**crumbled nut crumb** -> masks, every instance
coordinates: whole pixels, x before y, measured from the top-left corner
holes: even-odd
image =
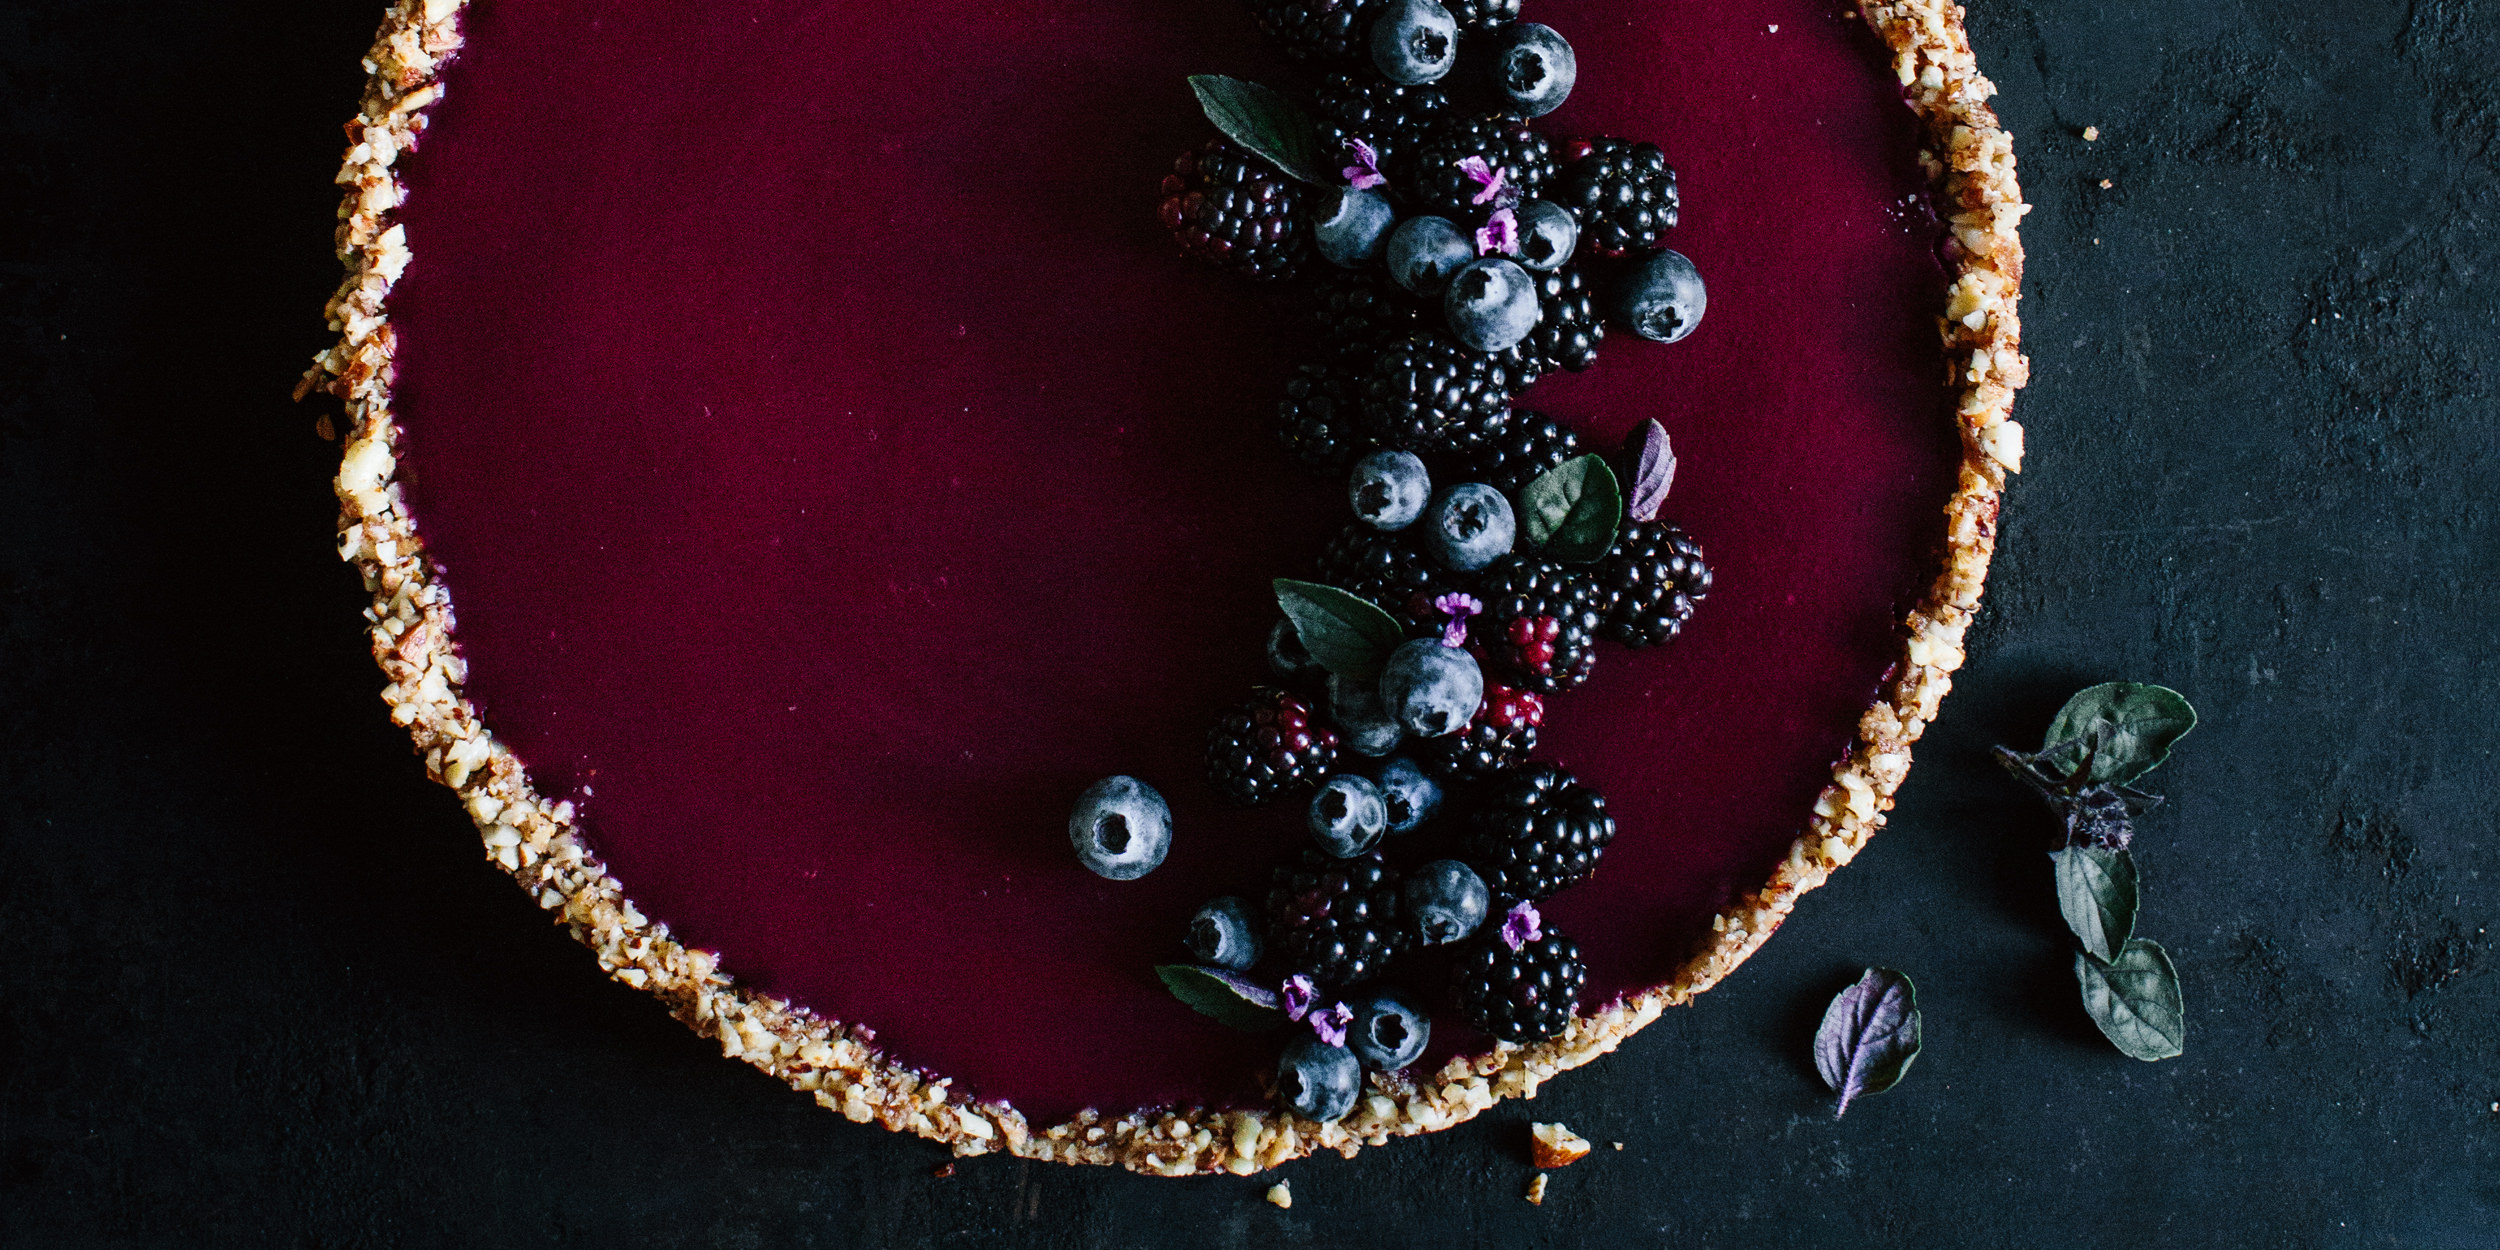
[[[1540,1172],[1531,1181],[1524,1196],[1529,1203],[1541,1206],[1547,1191],[1548,1177]]]
[[[2101,134],[2096,126],[2087,126],[2082,133],[2082,138],[2087,142],[2096,142]]]
[[[2106,178],[2102,178],[2098,184],[2101,189],[2111,189],[2114,185],[2113,180]]]
[[[1536,1167],[1543,1169],[1563,1167],[1578,1161],[1589,1153],[1592,1145],[1559,1122],[1532,1124],[1532,1158]]]
[[[1622,1151],[1626,1146],[1623,1142],[1618,1141],[1610,1143],[1612,1148],[1617,1151]]]
[[[956,1171],[955,1164],[951,1161],[938,1165],[931,1173],[936,1179],[945,1179],[953,1177]]]
[[[1288,1182],[1280,1181],[1267,1190],[1265,1197],[1269,1203],[1281,1209],[1289,1209],[1293,1204]]]

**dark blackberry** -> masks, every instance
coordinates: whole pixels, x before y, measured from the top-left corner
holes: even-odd
[[[1413,142],[1427,132],[1448,108],[1448,97],[1435,85],[1404,85],[1385,82],[1374,73],[1327,73],[1313,94],[1323,155],[1334,161],[1349,151],[1348,141],[1359,138],[1371,145],[1383,171],[1392,168]]]
[[[1304,847],[1295,862],[1276,868],[1267,901],[1269,949],[1287,971],[1302,974],[1332,990],[1357,985],[1382,973],[1389,961],[1412,944],[1399,920],[1400,876],[1388,868],[1380,851],[1342,861],[1315,847]]]
[[[1284,277],[1296,272],[1309,250],[1308,228],[1301,214],[1299,185],[1263,161],[1218,138],[1177,159],[1162,183],[1158,215],[1183,254],[1259,280]]]
[[[1385,533],[1359,521],[1347,525],[1325,548],[1314,579],[1367,600],[1394,616],[1415,637],[1439,633],[1444,619],[1432,602],[1444,593],[1467,590],[1470,579],[1432,559],[1408,532]]]
[[[1559,370],[1583,372],[1594,363],[1605,332],[1604,320],[1596,302],[1596,296],[1575,264],[1534,275],[1540,303],[1540,321],[1517,349],[1540,374]]]
[[[1341,473],[1358,448],[1369,444],[1360,434],[1360,370],[1343,360],[1327,364],[1299,365],[1288,379],[1277,407],[1275,429],[1281,443],[1298,462],[1317,471]]]
[[[1501,908],[1516,902],[1540,900],[1590,877],[1617,829],[1602,794],[1578,783],[1570,773],[1551,764],[1537,763],[1513,770],[1491,780],[1478,797],[1462,846],[1462,856],[1482,877]]]
[[[1471,624],[1470,640],[1491,671],[1527,688],[1547,693],[1573,689],[1588,681],[1596,656],[1595,644],[1603,621],[1599,588],[1594,578],[1541,556],[1517,553],[1501,558],[1485,570],[1479,592],[1484,604],[1484,614]]]
[[[1658,146],[1615,138],[1598,138],[1573,143],[1574,152],[1585,142],[1587,150],[1567,165],[1552,199],[1577,212],[1581,223],[1580,246],[1584,251],[1605,256],[1619,256],[1663,247],[1665,231],[1677,224],[1680,200],[1676,176]]]
[[[1543,414],[1516,408],[1502,437],[1480,448],[1468,461],[1469,479],[1491,485],[1516,499],[1521,490],[1545,472],[1580,454],[1576,434]]]
[[[1383,270],[1373,267],[1349,270],[1332,267],[1318,282],[1311,320],[1327,353],[1349,362],[1359,374],[1366,369],[1382,348],[1409,335],[1428,331],[1437,321],[1436,310],[1396,285]]]
[[[1551,925],[1544,926],[1542,935],[1513,952],[1499,933],[1497,923],[1489,918],[1484,930],[1463,946],[1452,967],[1452,991],[1459,1011],[1469,1024],[1500,1041],[1525,1042],[1559,1037],[1571,1023],[1586,976],[1577,944]]]
[[[1514,117],[1492,113],[1460,120],[1438,129],[1418,144],[1407,162],[1405,190],[1425,211],[1466,223],[1480,221],[1491,208],[1473,201],[1485,188],[1460,167],[1468,157],[1482,156],[1488,164],[1507,171],[1506,186],[1523,198],[1538,198],[1540,192],[1556,175],[1558,166],[1551,141]]]
[[[1385,445],[1418,452],[1450,451],[1466,456],[1500,437],[1508,425],[1508,402],[1520,385],[1511,368],[1497,359],[1466,348],[1439,332],[1413,334],[1381,349],[1366,376],[1363,393],[1364,432]]]
[[[1373,18],[1388,6],[1388,0],[1250,0],[1249,8],[1257,24],[1295,60],[1328,63],[1358,62],[1369,63],[1369,29]]]
[[[1518,20],[1521,14],[1521,0],[1444,0],[1445,6],[1463,30],[1478,31],[1488,30]]]
[[[1421,763],[1440,776],[1482,780],[1526,764],[1535,747],[1544,712],[1540,695],[1499,685],[1487,685],[1483,703],[1465,727],[1458,733],[1412,743],[1411,749]]]
[[[1597,564],[1596,579],[1601,598],[1603,636],[1635,649],[1656,646],[1672,640],[1710,589],[1712,578],[1699,544],[1674,524],[1660,520],[1626,523],[1609,553]]]
[[[1320,721],[1302,698],[1284,691],[1264,688],[1222,714],[1208,735],[1207,772],[1210,785],[1225,799],[1242,806],[1258,805],[1324,780],[1335,771],[1339,745],[1337,732]]]

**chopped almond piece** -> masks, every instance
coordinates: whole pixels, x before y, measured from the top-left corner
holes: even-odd
[[[1545,1196],[1548,1178],[1544,1174],[1540,1173],[1533,1178],[1525,1195],[1526,1200],[1535,1205],[1541,1205]]]
[[[1592,1144],[1558,1123],[1532,1123],[1532,1159],[1536,1167],[1542,1169],[1559,1168],[1578,1161],[1589,1153]]]

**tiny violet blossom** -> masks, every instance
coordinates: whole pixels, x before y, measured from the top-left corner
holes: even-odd
[[[1510,207],[1501,207],[1490,214],[1486,225],[1474,232],[1478,256],[1517,254],[1518,246],[1517,216]]]
[[[1317,993],[1315,983],[1307,976],[1295,973],[1282,984],[1279,996],[1288,1019],[1298,1021],[1310,1013],[1316,1002]]]
[[[1342,168],[1341,173],[1355,189],[1368,189],[1385,185],[1388,179],[1379,171],[1377,150],[1361,138],[1349,139],[1346,145],[1355,163]]]
[[[1308,1020],[1320,1040],[1331,1046],[1340,1047],[1344,1046],[1353,1013],[1342,1001],[1327,1008],[1308,1012]]]
[[[1468,618],[1483,611],[1482,601],[1470,595],[1454,592],[1440,596],[1434,602],[1435,610],[1450,618],[1444,627],[1441,640],[1444,646],[1454,648],[1463,646],[1466,640]]]
[[[1484,188],[1472,197],[1472,204],[1481,205],[1496,201],[1507,189],[1507,169],[1492,166],[1481,156],[1471,156],[1460,161],[1458,167],[1463,174]]]
[[[1522,901],[1509,910],[1502,925],[1501,937],[1510,950],[1518,952],[1529,942],[1539,939],[1542,935],[1541,915],[1531,902]]]

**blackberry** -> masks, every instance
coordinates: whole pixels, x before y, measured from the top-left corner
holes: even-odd
[[[1399,893],[1402,881],[1377,851],[1351,859],[1336,859],[1317,847],[1305,847],[1293,863],[1276,868],[1267,900],[1268,948],[1287,971],[1302,974],[1332,990],[1352,986],[1380,975],[1390,960],[1413,944],[1400,921]]]
[[[1462,845],[1462,857],[1482,876],[1501,909],[1515,902],[1539,900],[1588,878],[1617,831],[1602,794],[1578,783],[1569,771],[1540,762],[1492,778],[1479,796]]]
[[[1371,145],[1383,170],[1392,168],[1414,140],[1429,130],[1450,105],[1446,95],[1439,86],[1389,84],[1373,74],[1331,73],[1327,74],[1313,93],[1323,154],[1331,158],[1350,150],[1349,140],[1360,139]]]
[[[1577,212],[1581,222],[1581,247],[1588,252],[1611,257],[1663,247],[1664,232],[1677,224],[1680,199],[1675,172],[1656,145],[1613,138],[1586,140],[1586,151],[1569,164],[1552,199]]]
[[[1566,266],[1560,269],[1535,275],[1541,319],[1517,349],[1538,374],[1559,370],[1585,372],[1595,361],[1606,328],[1593,291],[1576,266]]]
[[[1712,578],[1699,544],[1673,523],[1654,520],[1626,524],[1611,550],[1597,566],[1596,579],[1601,598],[1603,636],[1633,648],[1657,646],[1672,640],[1710,589]]]
[[[1308,702],[1282,690],[1264,689],[1222,714],[1208,735],[1207,774],[1210,785],[1223,797],[1240,806],[1255,806],[1324,780],[1334,772],[1340,750],[1337,733],[1318,720]]]
[[[1469,460],[1467,469],[1470,480],[1485,482],[1513,497],[1542,474],[1579,454],[1577,435],[1543,414],[1527,410],[1514,410],[1504,436],[1480,448]]]
[[[1540,695],[1499,685],[1487,685],[1483,702],[1467,725],[1458,733],[1413,743],[1413,749],[1420,762],[1441,776],[1478,780],[1490,778],[1526,764],[1535,747],[1544,712]]]
[[[1474,31],[1490,30],[1519,19],[1521,12],[1521,0],[1444,0],[1445,6],[1463,30]]]
[[[1388,6],[1387,0],[1250,0],[1249,8],[1257,24],[1295,60],[1328,63],[1369,61],[1369,29],[1373,18]]]
[[[1523,199],[1535,197],[1556,176],[1558,165],[1551,141],[1512,115],[1490,114],[1462,119],[1433,132],[1417,145],[1407,162],[1405,191],[1426,211],[1464,223],[1481,221],[1491,207],[1473,202],[1484,187],[1460,167],[1466,158],[1482,156],[1488,164],[1507,171],[1505,186]]]
[[[1359,521],[1348,525],[1328,543],[1320,560],[1315,580],[1368,600],[1399,620],[1412,636],[1438,634],[1444,620],[1432,602],[1441,595],[1467,589],[1468,579],[1431,558],[1409,532],[1385,533]]]
[[[1183,254],[1256,279],[1282,278],[1296,271],[1309,252],[1309,231],[1300,211],[1301,191],[1293,180],[1220,138],[1178,158],[1162,183],[1158,215]]]
[[[1317,285],[1312,321],[1327,351],[1359,372],[1366,369],[1382,348],[1409,335],[1427,332],[1435,322],[1428,315],[1432,309],[1401,288],[1380,268],[1338,269],[1332,267]]]
[[[1535,554],[1512,554],[1486,568],[1480,590],[1485,610],[1470,635],[1487,667],[1529,689],[1549,693],[1577,688],[1589,679],[1596,657],[1595,645],[1603,619],[1599,586],[1593,578]]]
[[[1365,378],[1363,393],[1364,433],[1402,451],[1471,453],[1502,435],[1509,420],[1508,401],[1523,384],[1501,360],[1466,348],[1438,332],[1412,334],[1380,350]]]
[[[1498,932],[1484,931],[1464,945],[1452,968],[1452,992],[1461,1015],[1474,1027],[1499,1040],[1519,1043],[1559,1037],[1570,1025],[1586,975],[1577,944],[1549,924],[1540,936],[1513,952]],[[1488,919],[1487,930],[1499,928]]]
[[[1369,443],[1359,435],[1361,373],[1349,361],[1298,365],[1284,387],[1284,395],[1277,405],[1275,429],[1280,442],[1297,461],[1312,469],[1332,474],[1341,471],[1357,449]]]

